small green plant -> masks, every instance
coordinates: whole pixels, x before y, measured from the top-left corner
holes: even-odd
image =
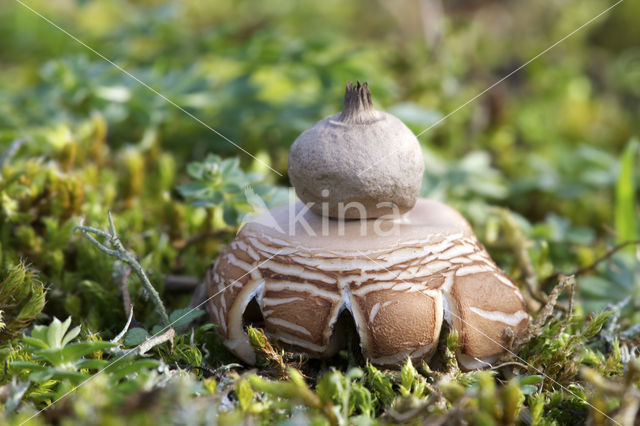
[[[187,167],[187,173],[193,180],[178,187],[179,191],[184,198],[193,202],[194,206],[200,207],[213,208],[222,212],[222,217],[227,225],[234,226],[238,225],[245,214],[255,212],[256,206],[251,204],[257,202],[266,206],[286,199],[286,190],[262,182],[264,178],[260,173],[252,172],[244,172],[240,167],[239,158],[229,158],[225,159],[210,153],[203,162],[192,162]]]
[[[21,339],[21,344],[9,354],[8,372],[23,381],[16,381],[6,385],[17,392],[21,389],[20,398],[25,402],[33,402],[38,406],[56,401],[94,378],[92,374],[98,375],[105,374],[112,389],[119,389],[126,394],[127,389],[139,388],[151,370],[160,364],[156,359],[138,359],[136,352],[121,349],[118,343],[99,340],[94,336],[89,336],[79,340],[81,333],[81,326],[71,327],[71,317],[62,322],[55,318],[48,326],[38,325],[33,328],[30,336],[24,335]],[[132,387],[132,383],[121,382],[125,377],[141,379],[140,383]],[[14,401],[12,407],[17,406],[18,401]]]
[[[363,381],[364,373],[360,368],[352,368],[344,374],[334,369],[324,374],[319,380],[315,390],[322,400],[326,403],[332,403],[335,407],[335,412],[338,417],[340,424],[345,424],[351,422],[360,423],[366,420],[370,422],[375,415],[375,404],[370,390],[365,386]]]
[[[0,343],[5,339],[17,336],[43,309],[45,302],[45,291],[44,286],[38,279],[34,271],[28,268],[23,262],[7,267],[4,272],[0,287]]]
[[[121,242],[116,231],[114,222],[109,211],[108,215],[109,227],[109,233],[95,228],[82,225],[73,228],[78,230],[102,252],[118,259],[131,267],[135,272],[143,284],[145,289],[149,294],[161,318],[163,325],[169,326],[170,320],[165,307],[157,291],[151,283],[144,270],[135,258],[135,256],[126,249]],[[91,234],[95,234],[103,238],[110,248],[96,240]]]
[[[23,372],[29,372],[28,380],[35,382],[44,382],[48,380],[55,380],[59,381],[68,380],[72,385],[77,385],[88,376],[83,370],[103,368],[107,362],[98,358],[84,358],[88,355],[98,353],[117,345],[99,340],[93,341],[71,342],[80,335],[81,325],[70,329],[71,317],[62,322],[55,318],[49,326],[38,325],[33,328],[31,336],[22,336],[25,349],[30,355],[30,360],[12,362],[11,367],[16,368]]]

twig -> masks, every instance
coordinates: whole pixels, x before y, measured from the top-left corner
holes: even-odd
[[[494,370],[511,365],[515,365],[520,367],[528,371],[530,367],[522,363],[515,361],[508,361],[502,363],[498,365],[493,366],[489,369]]]
[[[111,343],[117,343],[124,337],[130,326],[133,318],[133,304],[132,306],[131,304],[127,322],[124,328],[123,329],[115,338],[111,340]]]
[[[160,335],[151,338],[142,343],[138,347],[138,354],[142,355],[154,347],[165,342],[170,341],[172,342],[175,337],[175,331],[173,328],[169,328],[166,332]]]
[[[82,225],[75,226],[72,231],[80,230],[85,237],[101,251],[120,260],[131,267],[138,277],[149,294],[161,318],[163,325],[167,325],[170,323],[168,315],[160,297],[148,278],[143,268],[131,253],[124,247],[117,234],[113,220],[110,212],[108,212],[108,216],[110,232],[108,233],[99,229]],[[114,248],[109,248],[98,241],[91,233],[99,236],[105,239],[107,244]]]
[[[568,287],[573,287],[575,283],[575,280],[573,276],[563,277],[565,276],[560,276],[560,282],[553,289],[547,298],[547,302],[539,312],[537,317],[515,341],[512,346],[516,348],[529,341],[535,335],[539,334],[539,331],[553,314],[554,309],[556,306],[557,300],[561,292]],[[573,304],[571,295],[571,305]]]
[[[558,285],[555,286],[550,294],[549,294],[547,302],[540,312],[533,324],[536,327],[541,327],[548,319],[552,315],[559,296],[562,291],[568,287],[575,285],[575,280],[573,276],[560,276]]]
[[[622,243],[616,246],[612,249],[589,265],[578,269],[570,275],[576,276],[580,276],[593,271],[600,263],[612,257],[616,253],[629,245],[640,245],[640,240],[631,240]],[[546,289],[552,282],[559,278],[563,273],[557,272],[547,277],[543,280],[541,285],[542,289]]]
[[[131,273],[131,267],[127,267],[123,269],[121,279],[120,285],[122,294],[124,309],[126,315],[129,311],[133,312],[133,308],[129,291],[128,284],[128,279]]]
[[[202,281],[196,277],[184,275],[165,275],[164,279],[165,289],[166,291],[183,292],[191,291],[195,290]]]
[[[571,319],[573,312],[574,301],[575,291],[575,279],[573,275],[567,278],[569,290],[569,300],[568,307],[565,319],[560,329],[556,335],[558,338],[562,332],[567,328]]]

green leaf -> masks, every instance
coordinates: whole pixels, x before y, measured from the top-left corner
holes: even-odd
[[[76,326],[67,333],[64,337],[62,341],[61,346],[63,347],[76,337],[78,336],[81,330],[81,326]]]
[[[617,240],[618,243],[634,240],[637,238],[638,225],[637,220],[636,192],[635,181],[635,171],[638,166],[637,161],[638,148],[639,144],[637,140],[632,140],[628,144],[622,155],[620,162],[620,171],[616,185],[615,198],[615,225]],[[629,245],[628,249],[631,253],[635,252],[635,248]]]
[[[392,383],[389,377],[385,376],[382,372],[372,365],[368,363],[367,368],[367,382],[374,392],[379,401],[381,401],[384,406],[387,406],[391,404],[395,398],[395,394]]]
[[[33,381],[34,382],[42,382],[50,379],[53,375],[55,371],[54,369],[48,368],[44,370],[40,370],[32,372],[29,376],[29,380]]]
[[[75,364],[78,369],[83,369],[100,370],[109,364],[109,361],[100,359],[82,359]]]
[[[197,198],[206,194],[206,192],[210,189],[209,185],[198,181],[194,181],[178,186],[178,191],[186,198]]]
[[[222,174],[223,178],[225,178],[229,176],[233,171],[239,169],[239,159],[236,157],[231,157],[233,158],[228,158],[222,161]]]
[[[74,384],[78,384],[85,380],[88,376],[83,373],[71,371],[63,371],[55,370],[50,377],[51,379],[63,381],[64,380],[68,380]]]
[[[536,386],[532,385],[520,385],[520,388],[523,395],[530,395],[535,394],[538,390],[538,388]]]
[[[148,338],[148,333],[144,328],[134,327],[129,330],[126,335],[124,342],[125,346],[136,346],[144,342]]]
[[[48,327],[47,334],[47,341],[48,345],[52,348],[60,348],[63,335],[66,331],[65,324],[68,328],[67,320],[70,324],[70,317],[64,322],[66,323],[61,323],[55,316],[53,320]]]
[[[23,369],[33,371],[40,371],[45,369],[48,368],[42,365],[41,365],[34,362],[26,361],[13,361],[9,363],[9,366],[13,368]]]
[[[137,373],[149,368],[154,368],[159,365],[159,361],[152,359],[140,359],[123,365],[119,367],[114,367],[110,369],[112,371],[111,375],[114,380],[119,380],[130,374]]]
[[[29,380],[36,382],[44,382],[52,379],[61,381],[68,380],[75,384],[77,384],[86,379],[87,375],[79,372],[71,371],[65,371],[57,370],[54,368],[50,368],[48,369],[34,372],[29,375]]]
[[[229,183],[224,183],[221,188],[221,189],[224,193],[233,194],[237,194],[242,192],[243,188],[243,186],[237,183],[227,182]]]
[[[190,323],[195,319],[205,314],[205,311],[201,309],[184,308],[173,311],[170,315],[169,319],[175,329],[186,325]]]
[[[196,207],[213,207],[219,205],[224,199],[224,195],[220,190],[209,189],[205,193],[192,197],[196,199],[193,204]]]
[[[168,330],[168,328],[159,324],[155,324],[157,325],[154,325],[149,334],[152,336],[156,336]]]
[[[50,347],[43,341],[39,339],[31,337],[25,336],[23,336],[22,339],[27,344],[37,348],[46,349]]]
[[[400,391],[403,396],[407,396],[410,394],[417,375],[417,371],[413,365],[409,357],[406,362],[403,366],[401,370],[401,378]]]
[[[205,160],[205,164],[210,165],[216,164],[215,165],[219,164],[222,160],[220,156],[215,154],[209,153],[206,158]]]
[[[39,325],[35,325],[31,333],[31,337],[34,339],[38,340],[47,347],[49,347],[50,346],[46,343],[47,341],[47,334],[48,328],[47,326]]]
[[[325,402],[332,402],[339,405],[342,400],[342,395],[345,390],[343,381],[345,381],[341,373],[335,370],[331,370],[323,375],[316,386],[316,391],[319,397]]]
[[[223,214],[223,218],[226,224],[233,226],[235,226],[238,222],[239,217],[239,213],[237,209],[231,204],[225,204],[224,207]]]
[[[526,376],[521,379],[520,381],[520,385],[533,385],[542,382],[544,379],[544,377],[539,375],[529,375],[531,376]]]
[[[187,165],[186,170],[189,175],[193,178],[198,180],[202,178],[203,170],[203,164],[199,162],[192,162]]]
[[[68,361],[74,362],[78,360],[86,355],[94,353],[109,348],[116,346],[116,344],[110,342],[102,341],[95,341],[91,342],[80,342],[71,344],[65,347],[60,351],[62,356],[65,361],[70,362]]]
[[[245,380],[241,380],[236,386],[235,389],[238,402],[240,408],[244,413],[248,410],[253,400],[254,393],[249,382]]]
[[[582,336],[588,339],[593,337],[601,330],[603,326],[609,318],[613,313],[613,311],[605,311],[600,313],[587,324],[582,332]]]
[[[202,200],[212,205],[217,205],[223,202],[224,200],[224,194],[222,191],[216,190],[208,194],[207,195],[206,199]]]

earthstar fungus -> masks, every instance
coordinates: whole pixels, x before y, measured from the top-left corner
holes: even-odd
[[[508,328],[516,335],[526,329],[529,319],[523,299],[516,286],[496,265],[474,235],[467,221],[454,209],[434,200],[417,199],[409,210],[400,216],[365,220],[329,219],[310,210],[300,201],[273,209],[243,226],[236,237],[207,271],[205,282],[209,298],[207,308],[227,347],[249,365],[256,362],[256,353],[247,336],[245,322],[252,309],[258,309],[267,334],[292,350],[307,353],[313,357],[330,357],[341,348],[339,317],[346,311],[352,316],[360,341],[363,356],[374,364],[395,367],[409,356],[413,361],[429,360],[436,349],[443,321],[459,333],[461,345],[456,357],[464,369],[483,368],[499,357],[508,343]],[[306,169],[300,168],[294,184],[299,195],[300,174]]]

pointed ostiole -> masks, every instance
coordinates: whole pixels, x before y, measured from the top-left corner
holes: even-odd
[[[433,200],[419,199],[414,207],[394,223],[395,232],[378,235],[373,221],[348,221],[340,225],[335,221],[323,224],[323,218],[310,211],[302,212],[302,203],[275,208],[268,213],[277,223],[279,227],[267,227],[261,219],[246,224],[208,272],[205,280],[209,297],[208,310],[228,348],[249,365],[256,362],[256,354],[250,345],[243,321],[244,310],[253,298],[257,301],[263,316],[266,333],[290,350],[306,353],[313,357],[329,357],[339,350],[332,338],[340,313],[348,309],[358,330],[363,357],[375,364],[394,368],[409,357],[414,361],[429,360],[437,348],[441,327],[445,321],[460,335],[459,362],[466,369],[485,367],[503,353],[507,344],[507,328],[516,335],[526,329],[529,319],[521,294],[510,279],[502,273],[476,239],[465,219],[450,207]],[[293,214],[307,221],[304,227],[290,220]]]

